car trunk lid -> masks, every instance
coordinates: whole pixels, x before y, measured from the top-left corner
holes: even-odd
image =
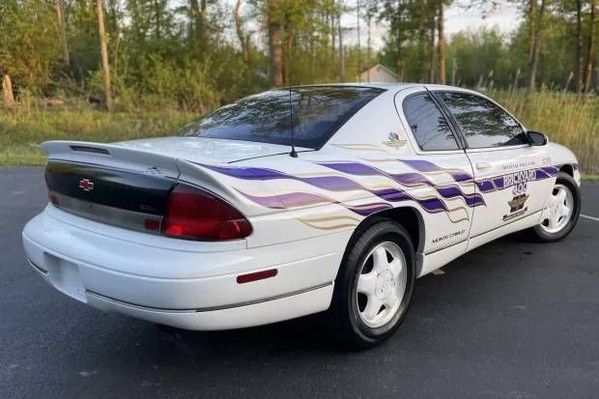
[[[45,175],[49,198],[56,207],[89,219],[136,230],[158,233],[165,213],[166,199],[175,185],[180,174],[176,159],[157,154],[143,152],[114,145],[82,142],[56,141],[44,143],[41,148],[49,154]]]
[[[121,142],[116,144],[126,148],[138,150],[201,163],[231,163],[248,159],[272,156],[288,153],[291,150],[289,146],[275,144],[215,138],[195,137],[184,137],[177,136],[173,137],[165,137],[145,139]]]

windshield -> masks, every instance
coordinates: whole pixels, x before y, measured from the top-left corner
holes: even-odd
[[[332,87],[314,86],[291,88],[291,95],[288,89],[280,89],[268,91],[241,99],[234,103],[222,107],[208,114],[198,121],[187,125],[180,133],[181,135],[240,140],[287,145],[291,145],[291,124],[293,123],[294,144],[299,147],[318,149],[335,133],[338,128],[367,103],[385,90],[363,87]],[[290,105],[292,106],[293,120],[291,120]]]

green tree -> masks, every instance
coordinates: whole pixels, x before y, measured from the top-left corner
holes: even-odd
[[[10,76],[16,88],[25,88],[37,92],[42,90],[51,82],[53,69],[59,61],[60,55],[59,37],[53,5],[41,0],[30,0],[26,1],[12,0],[3,0],[0,4],[0,54],[0,74]]]

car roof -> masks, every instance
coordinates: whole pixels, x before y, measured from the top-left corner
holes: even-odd
[[[344,83],[327,83],[317,84],[295,85],[290,88],[313,87],[354,87],[377,88],[387,90],[392,90],[394,89],[398,91],[416,87],[425,88],[431,90],[445,90],[466,92],[484,96],[483,93],[460,87],[446,85],[422,83],[416,83],[404,82],[400,83],[380,82],[348,82]],[[284,90],[284,87],[279,88]]]
[[[375,88],[386,89],[386,90],[395,88],[399,89],[403,89],[411,87],[424,87],[424,84],[412,83],[400,83],[378,82],[348,82],[344,83],[332,83],[314,84],[300,85],[292,86],[292,88],[311,87],[356,87]]]

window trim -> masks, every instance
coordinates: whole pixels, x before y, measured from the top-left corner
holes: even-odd
[[[488,101],[503,111],[515,121],[522,130],[525,137],[528,140],[526,135],[527,131],[526,127],[510,112],[504,107],[489,97],[474,92],[468,91],[440,89],[432,89],[434,90],[429,90],[432,94],[442,105],[458,132],[464,145],[464,150],[471,152],[493,151],[523,148],[531,147],[530,143],[517,144],[494,147],[471,147],[469,146],[464,133],[455,117],[451,112],[445,103],[440,94],[446,93],[455,94],[468,95]]]
[[[423,89],[406,95],[401,101],[400,111],[406,122],[408,122],[406,131],[409,135],[411,139],[413,149],[418,154],[442,154],[463,153],[466,147],[465,146],[461,135],[454,125],[452,120],[448,116],[446,111],[444,108],[444,104],[440,104],[438,100],[431,91],[424,87]],[[430,97],[444,119],[457,144],[457,148],[453,149],[445,149],[427,150],[422,148],[409,125],[404,107],[406,101],[413,97],[423,94]]]

